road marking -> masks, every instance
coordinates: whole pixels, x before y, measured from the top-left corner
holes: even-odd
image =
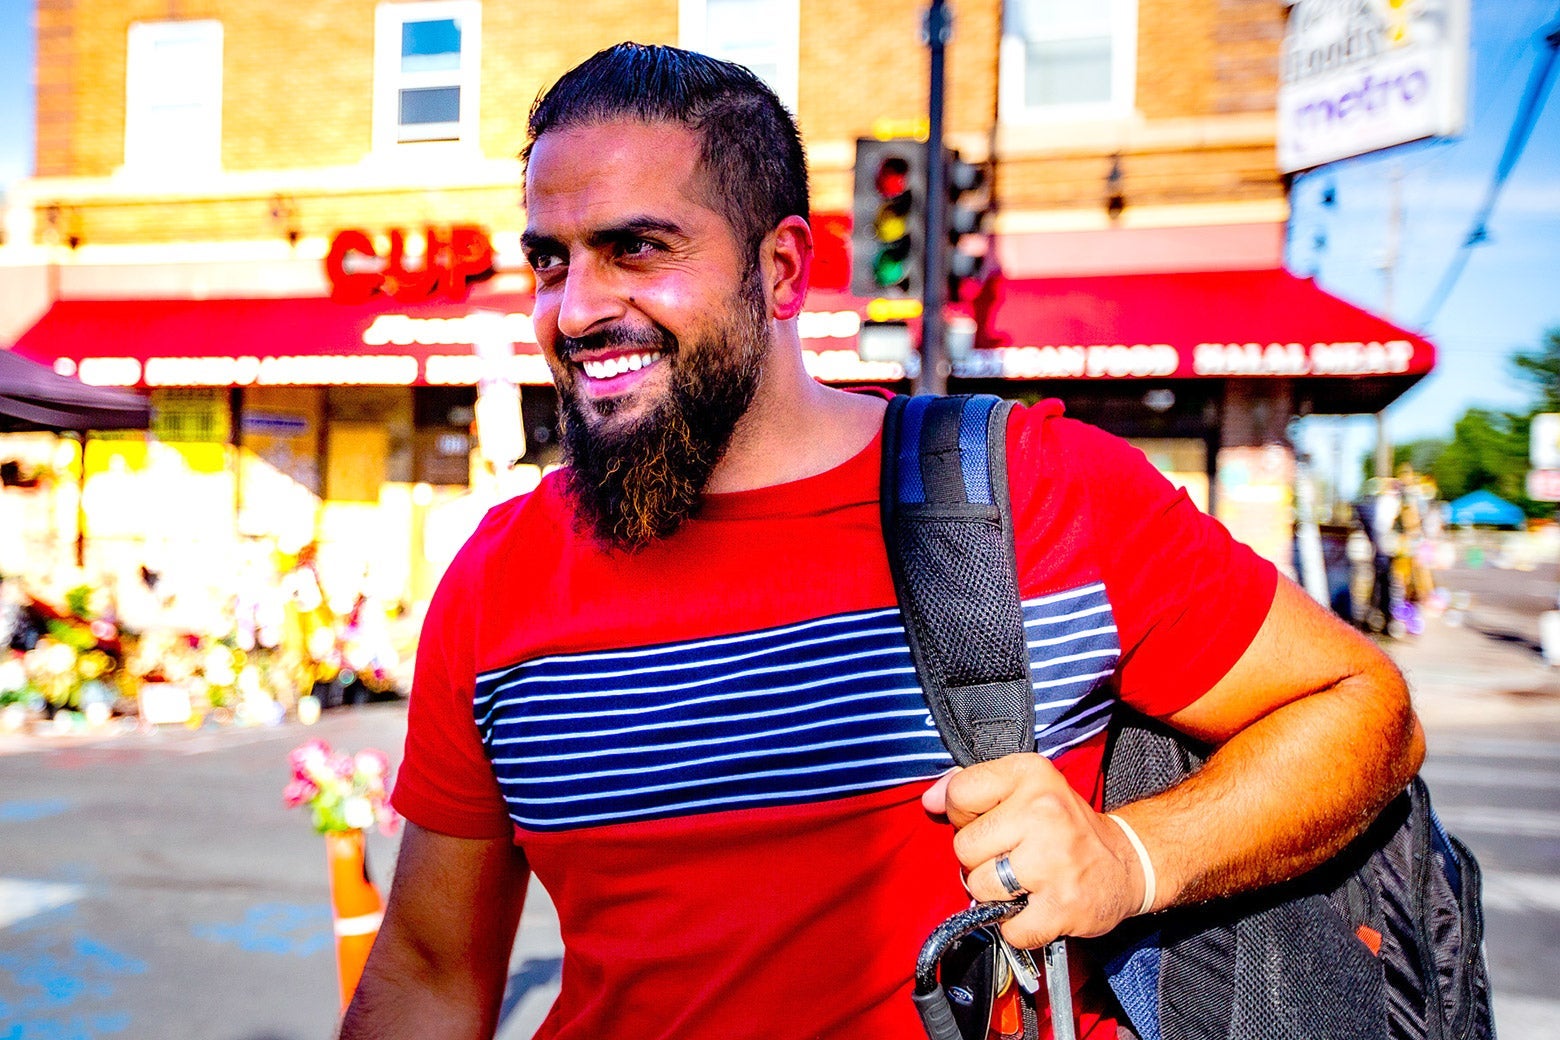
[[[1508,738],[1456,737],[1443,740],[1431,737],[1430,756],[1488,757],[1501,759],[1526,758],[1545,760],[1560,760],[1560,744],[1539,740]]]
[[[0,878],[0,928],[5,928],[27,918],[67,905],[81,898],[86,892],[81,886],[61,883],[31,881],[19,879]]]
[[[1525,913],[1534,911],[1560,913],[1560,876],[1493,871],[1483,874],[1483,897],[1486,908]]]
[[[1452,833],[1475,832],[1509,836],[1540,838],[1560,838],[1560,813],[1498,807],[1437,807],[1437,814]]]
[[[1541,998],[1496,991],[1492,1003],[1498,1036],[1517,1037],[1555,1036],[1560,1026],[1560,1002]]]
[[[1433,785],[1445,785],[1449,787],[1459,784],[1502,787],[1520,787],[1547,790],[1560,789],[1560,770],[1514,769],[1502,766],[1469,765],[1461,762],[1431,759],[1422,766],[1421,775]]]

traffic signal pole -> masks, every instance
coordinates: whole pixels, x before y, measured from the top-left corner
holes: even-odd
[[[949,370],[944,313],[947,291],[946,262],[947,176],[944,158],[944,57],[946,44],[951,35],[951,15],[944,0],[932,0],[925,16],[924,37],[929,49],[930,62],[926,170],[923,294],[921,368],[916,392],[946,394]]]

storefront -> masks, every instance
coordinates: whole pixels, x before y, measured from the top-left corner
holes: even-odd
[[[977,347],[953,361],[952,390],[982,390],[1014,397],[1063,399],[1069,414],[1131,439],[1203,508],[1217,515],[1238,536],[1284,567],[1290,566],[1295,465],[1286,427],[1296,415],[1378,413],[1432,370],[1435,360],[1434,345],[1280,268],[993,280],[977,304]]]

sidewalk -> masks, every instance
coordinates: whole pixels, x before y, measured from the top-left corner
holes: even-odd
[[[1549,667],[1529,641],[1513,637],[1502,620],[1475,609],[1461,616],[1451,615],[1427,618],[1422,635],[1380,642],[1408,678],[1416,708],[1427,728],[1479,725],[1518,724],[1540,720],[1560,721],[1560,670]]]

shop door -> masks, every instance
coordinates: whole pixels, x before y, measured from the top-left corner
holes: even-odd
[[[361,423],[336,421],[330,426],[328,438],[326,498],[338,502],[378,502],[381,486],[386,482],[390,443],[390,432],[384,423]]]

